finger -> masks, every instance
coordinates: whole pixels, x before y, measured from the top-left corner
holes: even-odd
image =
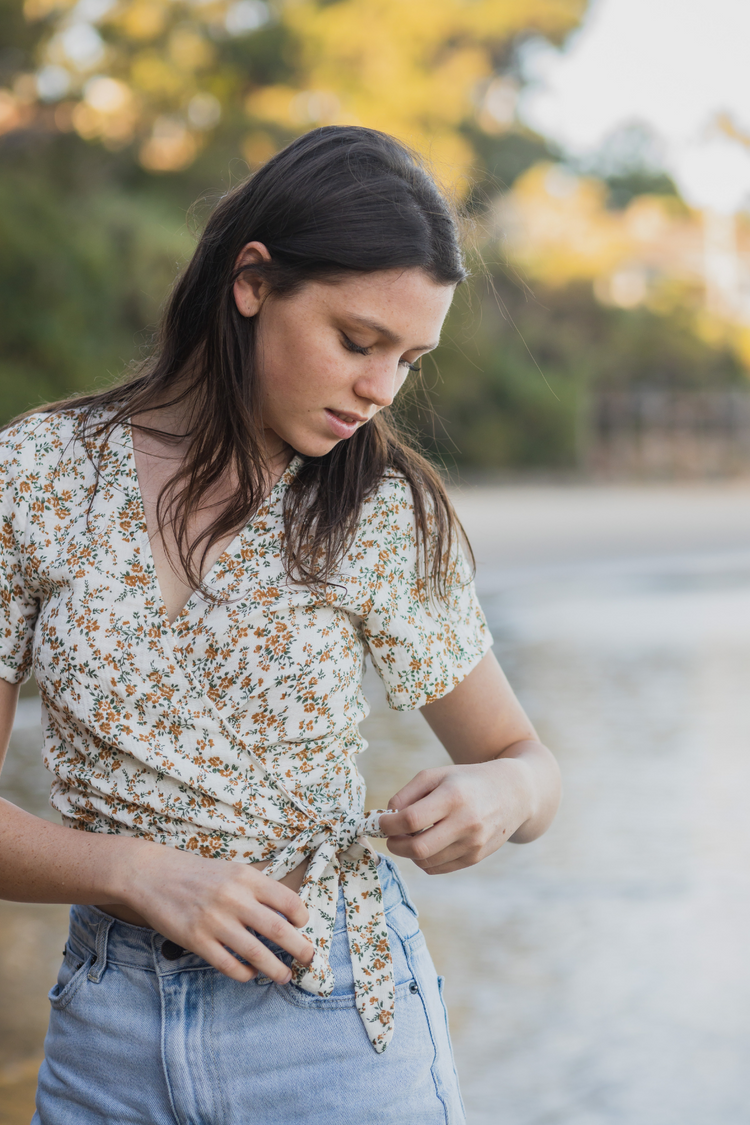
[[[314,948],[311,942],[283,917],[274,911],[259,904],[252,910],[248,912],[247,919],[242,919],[248,927],[282,948],[300,962],[307,965],[312,961],[314,954]]]
[[[423,832],[445,819],[451,810],[450,795],[440,788],[433,790],[421,799],[402,810],[380,817],[381,829],[389,840],[392,836],[405,836]]]
[[[429,875],[438,875],[451,873],[459,870],[463,870],[467,867],[473,864],[468,864],[458,860],[451,863],[439,865],[435,867],[429,867],[423,868],[424,872]]]
[[[291,979],[292,973],[288,966],[273,953],[255,935],[244,928],[239,927],[236,933],[231,933],[222,938],[222,943],[236,956],[240,957],[256,969],[272,980],[280,984],[287,984]]]
[[[461,843],[460,837],[452,823],[452,818],[447,818],[443,821],[415,835],[406,835],[388,838],[388,848],[395,854],[401,857],[410,859],[420,864],[431,860],[451,846],[455,847]],[[460,850],[466,851],[466,845]]]
[[[388,809],[402,810],[420,800],[437,787],[445,775],[446,768],[440,768],[421,771],[389,800]]]
[[[258,878],[253,884],[253,893],[254,897],[272,910],[283,915],[291,925],[300,928],[306,925],[309,920],[309,913],[308,909],[299,896],[289,888],[277,881],[261,874],[253,872]]]
[[[238,959],[229,948],[218,942],[212,942],[206,949],[195,950],[198,955],[224,975],[240,983],[246,983],[255,978],[258,974],[257,968],[250,964],[244,963]]]
[[[460,862],[463,867],[471,866],[481,861],[484,857],[483,851],[467,841],[460,840],[455,842],[450,846],[434,852],[424,859],[414,858],[413,862],[423,870],[427,871],[437,867],[442,867],[448,864]]]

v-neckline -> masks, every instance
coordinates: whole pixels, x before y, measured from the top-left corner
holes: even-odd
[[[188,598],[175,617],[170,620],[152,548],[146,517],[145,505],[139,479],[133,439],[132,425],[129,420],[121,423],[133,492],[139,509],[138,518],[148,554],[147,563],[152,574],[159,616],[163,618],[170,633],[176,634],[182,619],[187,616],[199,594],[199,588],[192,590]],[[270,509],[277,497],[289,484],[301,466],[302,460],[299,454],[293,454],[291,459],[251,520],[241,528],[203,576],[202,585],[209,584],[214,573],[222,563],[235,554],[238,546],[263,509]]]

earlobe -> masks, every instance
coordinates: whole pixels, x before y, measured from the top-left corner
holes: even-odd
[[[242,316],[249,318],[257,314],[263,302],[267,287],[262,275],[254,270],[248,270],[238,276],[234,283],[233,291],[236,307]],[[260,242],[254,241],[246,244],[237,256],[235,263],[235,268],[250,265],[260,265],[271,261],[271,255],[265,246]]]

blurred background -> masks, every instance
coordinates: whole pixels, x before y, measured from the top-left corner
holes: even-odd
[[[162,302],[215,201],[294,136],[321,123],[358,123],[390,131],[422,152],[466,214],[472,281],[459,292],[439,351],[401,403],[401,417],[454,482],[454,498],[477,551],[479,589],[506,669],[544,739],[559,753],[568,791],[562,813],[543,841],[504,851],[475,869],[437,880],[407,870],[446,989],[469,1120],[474,1125],[748,1125],[750,1031],[750,831],[747,821],[750,643],[750,74],[746,62],[750,9],[742,0],[278,0],[0,0],[0,423],[38,403],[111,382],[147,353]],[[29,1121],[52,983],[65,933],[65,908],[0,904],[0,1123]],[[390,713],[374,680],[365,765],[373,808],[441,754],[420,717]],[[39,707],[32,684],[25,689],[0,791],[32,811],[51,817],[40,754]]]

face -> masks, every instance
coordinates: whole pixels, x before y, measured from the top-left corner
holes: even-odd
[[[258,356],[264,417],[270,453],[281,452],[287,445],[306,456],[325,456],[338,442],[347,440],[380,410],[391,404],[411,369],[418,369],[420,357],[437,346],[442,326],[452,300],[453,287],[437,284],[418,268],[356,275],[335,283],[310,282],[292,296],[266,297],[255,282],[237,282],[234,296],[240,313],[258,316]]]

